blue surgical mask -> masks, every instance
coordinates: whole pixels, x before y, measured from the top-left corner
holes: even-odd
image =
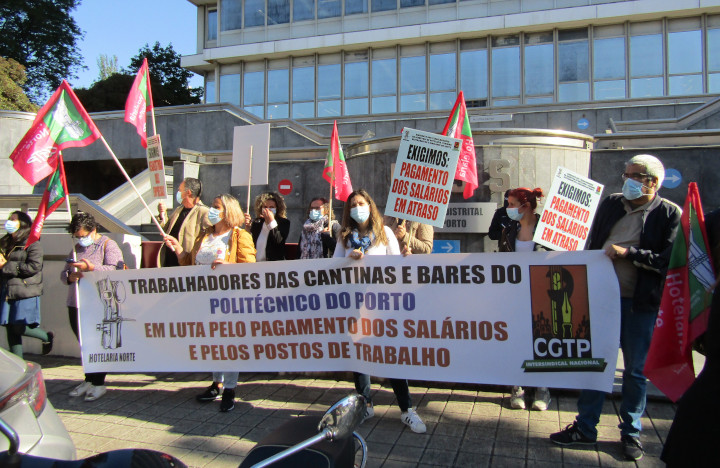
[[[19,221],[11,220],[7,220],[4,226],[4,228],[7,232],[7,233],[11,234],[15,232],[19,229],[20,224]]]
[[[313,221],[317,221],[321,219],[322,217],[322,215],[321,210],[317,209],[312,209],[311,212],[310,210],[309,219]]]
[[[273,216],[274,214],[275,216],[277,211],[276,208],[269,208],[269,211],[272,212]]]
[[[624,183],[622,189],[623,196],[628,200],[635,200],[645,195],[642,190],[643,186],[641,182],[628,178]]]
[[[76,244],[82,247],[88,248],[86,247],[88,247],[94,243],[94,240],[92,234],[87,234],[89,235],[78,239],[77,238]]]
[[[183,201],[183,197],[181,192],[179,191],[177,191],[176,194],[176,200],[179,205],[181,205]]]
[[[360,224],[364,223],[369,218],[370,212],[370,207],[367,205],[361,205],[363,206],[358,206],[351,208],[350,213],[351,218]]]
[[[509,208],[509,207],[505,209],[509,218],[515,221],[520,221],[523,217],[524,213],[519,213],[519,208]]]
[[[213,225],[217,224],[221,219],[222,221],[222,216],[223,211],[220,210],[213,207],[211,207],[210,209],[209,207],[208,218],[209,222]]]

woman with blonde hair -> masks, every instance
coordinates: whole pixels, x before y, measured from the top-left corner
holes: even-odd
[[[350,194],[344,207],[342,222],[342,230],[335,249],[334,258],[349,257],[359,261],[366,255],[401,255],[400,248],[396,237],[391,229],[383,224],[383,218],[373,200],[365,190],[361,189],[355,191]],[[419,433],[426,433],[426,426],[420,417],[413,408],[407,380],[401,379],[389,379],[401,411],[400,420],[414,432]],[[367,402],[365,418],[370,418],[375,414],[370,393],[371,385],[370,376],[366,374],[354,373],[354,380],[356,391],[364,396]]]
[[[226,194],[216,196],[208,213],[208,219],[212,225],[200,234],[190,252],[184,251],[178,240],[170,236],[165,237],[166,245],[174,250],[177,255],[180,265],[210,265],[214,270],[219,264],[234,263],[254,263],[256,252],[250,234],[241,227],[244,223],[244,216],[238,201],[232,195]],[[238,377],[238,372],[213,372],[213,382],[203,393],[197,396],[197,400],[203,402],[214,401],[220,393],[220,386],[223,385],[222,399],[220,407],[221,412],[231,411],[234,407],[235,393]]]

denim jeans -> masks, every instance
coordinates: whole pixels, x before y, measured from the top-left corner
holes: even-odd
[[[407,412],[412,406],[412,400],[409,392],[408,381],[404,379],[390,379],[391,385],[398,402],[398,404],[402,412]],[[363,395],[368,403],[372,402],[370,394],[370,386],[371,388],[370,376],[366,374],[354,373],[354,381],[356,390],[359,394]]]
[[[621,317],[620,346],[623,353],[624,365],[622,388],[622,403],[620,409],[621,422],[618,426],[621,430],[621,435],[629,435],[638,437],[641,429],[641,417],[646,407],[646,393],[647,381],[643,371],[650,344],[656,318],[656,314],[644,312],[640,313],[633,312],[632,299],[628,298],[621,298]],[[599,421],[606,393],[593,390],[583,390],[578,400],[578,415],[576,419],[580,430],[586,437],[597,438],[596,426]]]
[[[236,370],[233,372],[213,372],[213,382],[219,383],[223,383],[223,388],[234,389],[237,385],[239,374]]]

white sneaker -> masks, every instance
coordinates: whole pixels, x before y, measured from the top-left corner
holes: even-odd
[[[372,418],[374,415],[374,408],[372,404],[373,403],[370,403],[366,405],[365,414],[363,418],[363,422],[368,419]]]
[[[413,408],[409,408],[407,412],[402,412],[400,418],[403,423],[410,427],[411,430],[416,433],[426,433],[426,426],[422,420]]]
[[[90,382],[85,381],[73,389],[69,392],[69,396],[75,397],[84,395],[92,385]]]
[[[540,387],[535,390],[534,401],[532,406],[532,410],[543,411],[547,410],[551,400],[549,389],[545,387]]]
[[[511,408],[516,409],[525,409],[526,405],[525,404],[525,393],[523,388],[519,386],[514,386],[512,389],[510,404]]]
[[[106,392],[106,386],[95,386],[91,385],[87,391],[85,397],[84,401],[94,401],[98,399],[103,396]]]

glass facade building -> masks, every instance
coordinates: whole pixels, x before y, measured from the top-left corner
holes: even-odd
[[[240,55],[196,68],[205,75],[206,103],[226,102],[239,106],[262,119],[302,119],[450,110],[458,91],[463,91],[469,108],[498,108],[563,103],[579,103],[716,94],[720,93],[720,14],[700,12],[694,15],[648,19],[647,13],[635,20],[632,15],[614,20],[586,18],[586,25],[530,24],[488,32],[467,28],[472,19],[459,19],[463,5],[486,6],[484,21],[509,14],[491,16],[490,7],[504,3],[487,0],[221,0],[216,3],[197,5],[206,24],[199,25],[204,51],[243,46],[269,50],[268,54]],[[409,37],[413,26],[459,24],[466,28],[454,34],[444,31],[422,37]],[[579,9],[588,4],[634,5],[633,1],[567,1]],[[320,34],[325,24],[343,27],[339,33]],[[573,8],[550,8],[542,11],[551,19],[555,10],[564,14]],[[368,24],[364,29],[350,23],[358,17]],[[278,52],[277,43],[289,44],[286,53]],[[331,47],[324,44],[323,38],[338,39]],[[540,2],[519,1],[521,8]],[[349,35],[362,35],[362,39],[346,40]],[[306,47],[294,45],[306,41]],[[270,40],[277,33],[281,39]]]

